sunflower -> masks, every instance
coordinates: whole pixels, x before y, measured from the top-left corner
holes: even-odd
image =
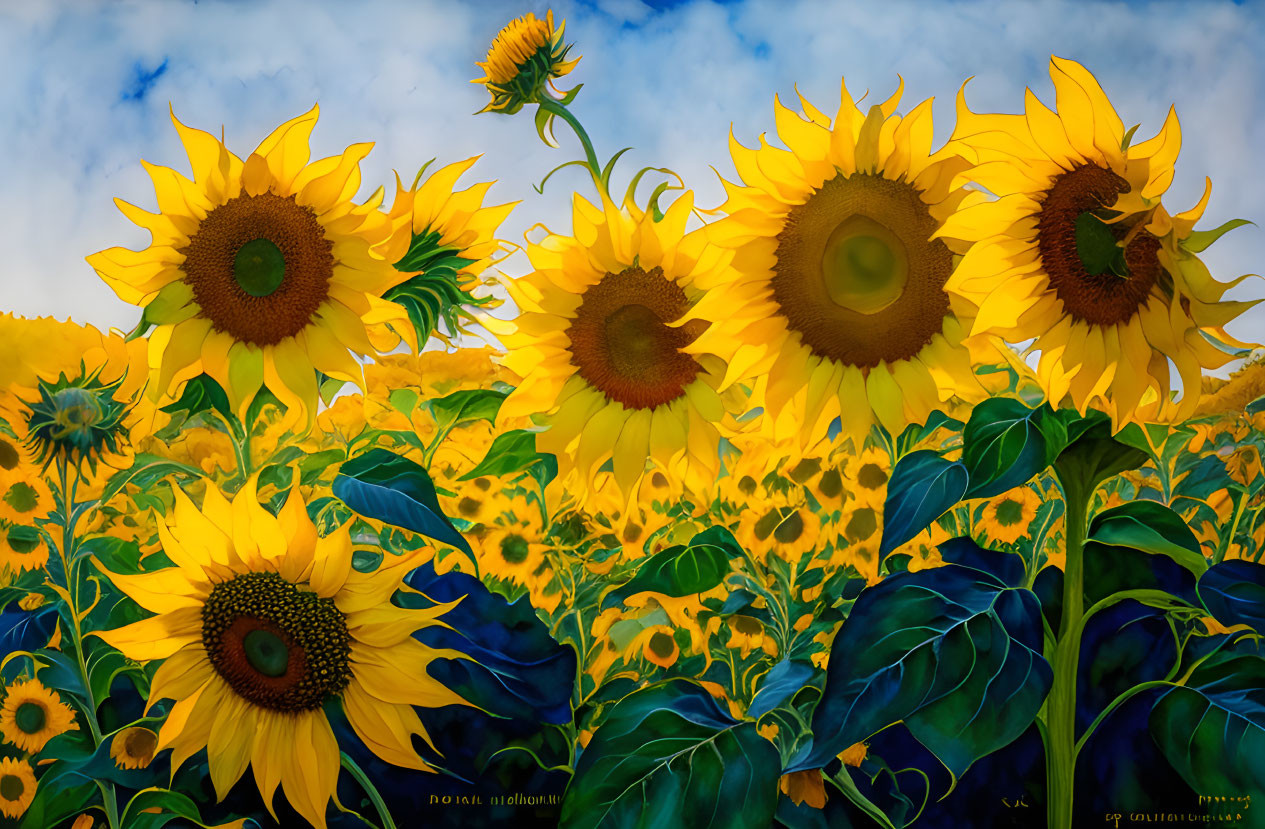
[[[58,694],[42,685],[37,679],[32,678],[24,682],[17,682],[5,689],[6,696],[0,711],[0,733],[6,741],[31,754],[39,753],[51,738],[77,728],[74,711],[62,702]]]
[[[6,525],[0,522],[0,568],[7,568],[12,573],[42,568],[46,565],[49,551],[42,534],[33,527],[21,525]]]
[[[744,278],[710,300],[717,305],[732,306],[735,297],[756,296],[746,345],[734,361],[739,373],[764,378],[756,396],[765,408],[764,422],[775,440],[795,439],[803,449],[821,442],[835,417],[858,448],[876,421],[893,434],[956,400],[981,400],[985,393],[972,372],[972,354],[960,343],[970,325],[953,316],[944,286],[963,247],[953,240],[930,238],[954,212],[985,196],[953,185],[955,176],[971,166],[949,146],[932,153],[931,101],[925,101],[903,117],[895,114],[904,83],[890,99],[862,113],[844,85],[834,122],[801,97],[807,120],[775,101],[777,131],[789,152],[764,143],[752,151],[730,138],[731,154],[742,183],[725,182],[728,198],[720,210],[728,216],[710,226],[713,240],[736,249],[735,265]]]
[[[1013,343],[1035,339],[1029,350],[1041,352],[1036,376],[1052,405],[1068,401],[1082,414],[1091,403],[1105,408],[1118,426],[1131,420],[1190,416],[1198,404],[1201,369],[1222,366],[1233,357],[1213,342],[1240,346],[1221,327],[1255,303],[1220,301],[1230,284],[1217,282],[1185,243],[1208,201],[1208,189],[1196,208],[1170,217],[1159,201],[1172,180],[1181,140],[1179,121],[1171,108],[1161,131],[1152,139],[1131,145],[1120,118],[1093,75],[1073,61],[1052,57],[1050,67],[1059,111],[1049,109],[1027,90],[1024,115],[971,113],[959,92],[957,139],[977,154],[980,164],[962,175],[1001,197],[954,214],[937,233],[975,242],[946,286],[958,308],[975,314],[972,335],[997,335]],[[1186,392],[1180,405],[1169,415],[1169,360],[1177,365]]]
[[[150,729],[143,727],[127,727],[115,734],[111,741],[110,755],[119,769],[140,769],[148,767],[157,751],[158,735]]]
[[[468,481],[456,481],[457,490],[454,497],[440,495],[440,502],[445,514],[475,524],[491,525],[498,515],[510,508],[510,501],[501,491],[501,484],[498,479],[488,476],[480,476]]]
[[[252,476],[230,503],[213,487],[208,487],[201,511],[176,487],[173,517],[158,524],[164,552],[177,566],[134,576],[105,572],[119,589],[157,616],[97,635],[136,661],[163,660],[153,678],[148,705],[163,699],[176,700],[159,732],[155,752],[171,747],[173,772],[197,751],[207,748],[212,783],[222,799],[250,765],[260,792],[270,811],[278,783],[293,807],[310,822],[324,828],[326,806],[335,789],[340,763],[338,745],[322,707],[337,699],[354,731],[369,749],[387,762],[413,769],[434,770],[413,749],[413,735],[430,740],[412,706],[436,707],[466,702],[429,675],[427,665],[437,658],[467,658],[455,651],[429,648],[412,637],[416,630],[435,624],[456,602],[410,611],[389,602],[420,553],[391,559],[368,574],[352,567],[351,521],[319,538],[296,487],[275,518],[257,502],[257,479]]]
[[[25,813],[35,797],[37,784],[33,769],[28,761],[5,757],[0,760],[0,813],[10,818],[19,818]]]
[[[763,500],[751,499],[742,513],[735,536],[741,545],[762,561],[774,558],[793,564],[805,555],[811,555],[820,541],[821,523],[819,516],[800,498],[793,499],[781,494],[775,494]]]
[[[731,649],[739,649],[740,657],[745,659],[753,650],[760,650],[772,657],[776,658],[778,652],[777,643],[766,631],[762,621],[753,617],[735,613],[726,619],[726,624],[730,632],[726,646]]]
[[[858,453],[851,453],[846,456],[844,475],[853,496],[858,504],[882,510],[887,494],[887,485],[890,477],[891,463],[886,453],[871,447],[867,447]]]
[[[476,538],[471,541],[478,560],[481,573],[522,585],[528,585],[531,577],[544,562],[543,534],[539,516],[533,509],[523,502],[513,513],[516,517],[511,520],[499,519]]]
[[[1019,486],[990,500],[985,505],[979,526],[993,543],[1010,544],[1027,535],[1030,526],[1042,502],[1040,497],[1029,486]]]
[[[389,216],[394,230],[391,243],[380,251],[398,270],[410,272],[409,279],[385,292],[384,298],[400,304],[407,310],[413,330],[409,344],[420,352],[431,333],[451,347],[450,339],[436,327],[442,320],[451,336],[465,331],[461,321],[475,319],[462,305],[497,307],[502,301],[490,296],[475,297],[473,291],[477,286],[497,284],[494,278],[479,279],[505,245],[495,237],[496,230],[518,202],[486,207],[482,204],[492,182],[479,183],[460,191],[453,191],[456,181],[478,160],[477,156],[442,167],[422,182],[423,168],[410,188],[405,189],[397,177],[397,192]],[[430,358],[418,358],[419,365],[429,364]]]
[[[350,351],[366,355],[395,344],[375,339],[365,326],[408,317],[402,307],[380,299],[383,293],[409,277],[375,252],[376,247],[399,249],[393,235],[407,231],[378,210],[382,189],[362,205],[350,201],[360,186],[359,164],[373,145],[353,144],[343,154],[309,163],[308,138],[319,114],[315,108],[281,125],[243,162],[212,135],[186,126],[171,116],[187,151],[194,176],[192,181],[172,169],[145,164],[157,191],[159,213],[148,213],[116,198],[116,203],[129,219],[151,232],[152,244],[142,252],[116,247],[88,256],[88,262],[123,301],[144,306],[143,321],[157,326],[148,339],[152,399],[176,392],[185,381],[205,372],[224,388],[235,411],[243,415],[258,390],[265,385],[286,406],[288,423],[311,422],[318,396],[317,373],[363,385],[362,370]]]
[[[513,325],[489,319],[484,322],[510,349],[502,363],[523,379],[499,408],[497,426],[536,412],[547,429],[536,437],[538,450],[557,455],[562,481],[574,472],[581,482],[572,490],[585,493],[602,463],[611,458],[617,486],[629,498],[649,459],[696,491],[712,484],[718,473],[719,423],[739,405],[735,386],[725,388],[728,365],[724,357],[733,346],[735,332],[725,312],[703,317],[694,312],[706,289],[732,279],[727,253],[706,243],[705,228],[684,232],[694,204],[688,190],[659,219],[628,201],[621,210],[605,198],[600,209],[576,194],[574,201],[574,237],[552,235],[526,248],[535,271],[505,285],[522,312]]]
[[[642,658],[662,668],[671,668],[680,657],[680,650],[675,638],[673,628],[666,625],[652,625],[634,637],[627,650],[630,653],[639,653]]]
[[[485,62],[476,62],[486,75],[470,82],[485,85],[492,100],[481,112],[493,111],[514,115],[524,104],[539,101],[545,94],[544,85],[571,72],[580,59],[565,60],[571,46],[563,43],[565,20],[555,31],[551,9],[543,21],[530,12],[510,22],[494,38]]]
[[[39,473],[38,468],[32,465],[10,469],[0,468],[0,520],[5,520],[15,523],[32,523],[34,519],[46,517],[54,507],[52,494],[45,480]]]

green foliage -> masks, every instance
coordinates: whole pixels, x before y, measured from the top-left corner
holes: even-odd
[[[677,597],[703,593],[719,585],[729,571],[729,559],[741,555],[742,550],[730,531],[723,527],[714,527],[695,535],[687,545],[676,545],[646,559],[641,563],[632,579],[607,593],[603,600],[603,607],[610,607],[628,597],[641,592],[651,592]]]
[[[770,826],[776,805],[780,762],[775,747],[758,734],[755,723],[735,720],[699,685],[681,680],[672,680],[637,691],[619,701],[606,717],[582,755],[564,800],[560,826],[567,829],[613,826],[679,825],[702,829],[763,829]]]
[[[440,231],[428,229],[413,235],[409,250],[395,266],[398,271],[418,273],[406,281],[388,290],[382,297],[404,307],[414,328],[414,345],[419,352],[433,332],[438,332],[442,323],[448,336],[454,336],[462,330],[462,321],[474,319],[464,306],[483,306],[495,301],[492,297],[475,298],[462,287],[473,278],[461,272],[476,261],[462,256],[462,249],[442,245]]]
[[[1167,556],[1196,575],[1203,573],[1208,566],[1195,536],[1179,515],[1170,508],[1153,501],[1135,501],[1097,513],[1090,523],[1087,538],[1100,544],[1137,549],[1152,554]]]
[[[887,497],[883,514],[884,526],[879,555],[884,558],[893,550],[916,536],[960,501],[967,491],[969,475],[965,466],[959,461],[950,461],[931,450],[920,450],[901,457],[894,467],[887,489]]]

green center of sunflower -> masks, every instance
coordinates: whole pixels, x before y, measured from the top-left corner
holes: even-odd
[[[504,536],[500,544],[500,553],[505,562],[512,565],[520,564],[527,559],[529,552],[528,542],[521,536],[514,534]]]
[[[18,729],[26,734],[36,734],[44,729],[47,719],[44,708],[35,702],[24,702],[15,710],[14,721]]]
[[[836,498],[843,492],[843,484],[842,477],[838,471],[834,469],[829,469],[820,478],[818,484],[818,491],[824,496],[831,498]]]
[[[895,302],[903,292],[909,276],[908,258],[904,247],[891,231],[866,216],[856,215],[840,223],[827,240],[822,258],[822,275],[830,298],[838,305],[865,314],[874,314]]]
[[[269,677],[280,677],[286,673],[289,659],[289,650],[285,642],[278,636],[268,630],[256,629],[247,633],[243,640],[243,649],[248,663],[260,673]]]
[[[91,432],[92,427],[101,422],[105,416],[101,403],[93,393],[86,389],[74,386],[58,390],[52,397],[54,419],[59,431],[58,438],[74,440],[77,435]]]
[[[873,509],[866,507],[854,511],[845,528],[845,537],[851,541],[862,541],[869,538],[877,531],[879,524],[877,514]]]
[[[649,642],[649,648],[652,653],[661,658],[667,658],[672,654],[675,647],[675,642],[673,637],[661,631],[654,633]]]
[[[996,518],[999,524],[1006,526],[1010,526],[1019,523],[1022,518],[1023,510],[1022,506],[1019,502],[1012,499],[1006,499],[998,504],[996,508]]]
[[[779,543],[789,544],[798,540],[804,532],[804,521],[798,510],[794,510],[782,520],[773,532],[773,536]]]
[[[213,667],[240,696],[259,706],[278,711],[295,712],[319,709],[327,697],[341,693],[350,681],[350,637],[345,618],[332,601],[300,588],[275,573],[246,573],[214,586],[202,609],[202,639]]]
[[[0,795],[4,800],[12,802],[21,799],[25,789],[25,785],[20,777],[13,775],[5,775],[0,778]]]
[[[12,485],[4,495],[3,500],[18,513],[25,513],[33,511],[38,505],[38,495],[35,489],[25,482],[20,481]]]
[[[873,490],[882,487],[888,481],[888,476],[885,470],[877,464],[873,463],[866,463],[859,469],[857,478],[858,484],[864,488]]]
[[[938,225],[917,187],[864,172],[830,178],[802,204],[792,207],[778,236],[771,286],[778,313],[815,356],[865,369],[914,357],[942,329],[950,304],[944,286],[953,268],[952,254],[941,239],[928,240]]]
[[[464,496],[458,501],[457,508],[458,513],[463,517],[471,520],[479,514],[482,502],[468,496]]]
[[[38,547],[40,542],[37,528],[17,525],[8,528],[6,536],[7,544],[13,552],[23,555],[34,552]]]
[[[239,286],[248,294],[254,297],[267,297],[274,293],[281,285],[285,276],[285,257],[275,243],[266,238],[257,238],[246,242],[238,250],[233,262],[233,276]]]
[[[16,446],[0,435],[0,469],[11,470],[17,467],[20,459]]]

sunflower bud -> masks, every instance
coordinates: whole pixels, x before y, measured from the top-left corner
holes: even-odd
[[[562,43],[565,22],[555,30],[550,10],[544,21],[529,13],[512,21],[501,30],[493,41],[485,62],[475,62],[486,72],[485,77],[470,81],[484,85],[493,99],[481,112],[491,111],[512,114],[518,112],[525,104],[539,101],[547,95],[545,87],[551,80],[569,74],[580,58],[567,61],[566,55],[572,45]]]
[[[36,456],[37,462],[46,467],[55,458],[63,459],[80,468],[85,463],[95,472],[97,460],[106,452],[118,452],[120,436],[126,431],[122,421],[127,409],[126,403],[113,398],[123,380],[103,385],[97,373],[71,380],[63,373],[55,383],[39,382],[40,401],[28,404],[27,448]]]

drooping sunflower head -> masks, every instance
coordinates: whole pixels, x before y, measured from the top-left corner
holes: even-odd
[[[550,9],[543,21],[530,12],[508,23],[494,38],[485,61],[475,64],[485,71],[485,76],[471,81],[485,86],[491,96],[491,102],[482,110],[513,114],[519,111],[525,104],[537,101],[546,93],[545,84],[569,73],[581,58],[565,59],[572,45],[563,43],[565,20],[555,29]]]
[[[221,798],[251,765],[260,792],[269,808],[279,783],[297,812],[321,828],[339,774],[339,748],[323,706],[339,703],[358,738],[384,761],[414,769],[431,770],[414,748],[414,735],[430,740],[413,707],[464,704],[464,700],[429,675],[426,668],[435,658],[466,658],[454,650],[428,648],[412,637],[418,629],[435,624],[456,602],[422,610],[397,607],[390,600],[422,553],[389,558],[371,573],[353,567],[350,522],[320,537],[296,488],[275,517],[259,504],[254,477],[228,502],[211,486],[200,510],[177,488],[174,513],[158,524],[163,550],[177,566],[134,576],[105,572],[118,588],[156,616],[97,635],[137,661],[163,660],[152,680],[149,706],[164,698],[176,701],[159,733],[154,752],[172,748],[172,769],[207,745],[224,746],[210,753],[210,776]]]
[[[970,111],[959,92],[956,144],[980,163],[961,174],[1000,197],[953,216],[939,232],[975,242],[947,285],[956,308],[974,316],[973,335],[999,336],[1013,343],[1035,340],[1029,349],[1041,353],[1036,379],[1054,406],[1067,401],[1083,413],[1091,403],[1109,412],[1117,425],[1139,418],[1189,415],[1198,404],[1201,369],[1218,367],[1232,359],[1231,346],[1243,346],[1224,332],[1223,325],[1255,303],[1221,301],[1224,292],[1238,282],[1218,283],[1195,255],[1228,227],[1193,235],[1193,227],[1207,204],[1208,190],[1196,208],[1171,216],[1159,201],[1171,182],[1181,141],[1181,127],[1172,108],[1158,135],[1137,145],[1093,75],[1077,62],[1053,57],[1050,66],[1058,107],[1053,111],[1027,90],[1024,114],[983,114]],[[1169,361],[1176,363],[1186,392],[1179,408],[1170,407]]]
[[[126,430],[122,422],[128,408],[123,401],[115,398],[122,381],[104,384],[96,373],[72,379],[63,374],[54,382],[38,381],[39,399],[26,403],[26,445],[44,469],[57,460],[62,460],[77,468],[87,467],[94,470],[99,459],[119,453],[126,439]]]
[[[820,442],[834,417],[840,418],[844,434],[859,446],[875,422],[894,432],[958,398],[975,399],[984,394],[971,372],[971,355],[961,344],[963,326],[951,311],[944,286],[963,247],[951,239],[932,238],[950,215],[983,195],[954,186],[954,177],[970,164],[947,148],[932,152],[931,101],[924,102],[902,117],[895,112],[902,91],[863,112],[843,85],[838,114],[833,121],[802,98],[804,118],[775,102],[777,132],[789,151],[764,143],[752,151],[731,138],[731,153],[742,183],[725,182],[728,199],[721,209],[729,216],[713,226],[713,238],[738,250],[735,263],[747,277],[735,293],[754,292],[760,299],[749,330],[762,332],[756,347],[743,361],[749,373],[768,378],[762,394],[766,422],[776,441],[793,437],[803,448]]]
[[[363,205],[352,201],[361,184],[359,164],[373,145],[353,144],[343,154],[309,163],[308,139],[319,112],[314,109],[280,126],[242,162],[220,139],[172,119],[188,153],[194,176],[192,180],[169,168],[146,164],[157,191],[159,213],[148,213],[116,198],[116,203],[129,218],[151,233],[152,245],[140,252],[115,247],[92,255],[87,260],[122,300],[145,307],[143,322],[157,327],[148,339],[153,398],[176,393],[184,382],[205,372],[223,387],[235,409],[243,412],[265,383],[287,408],[291,422],[312,418],[317,397],[317,372],[363,385],[361,368],[350,352],[369,354],[394,344],[375,342],[365,326],[407,317],[403,309],[380,298],[384,292],[406,278],[376,251],[398,247],[393,235],[399,231],[378,208],[383,196],[381,188]]]
[[[28,760],[5,757],[0,760],[0,813],[10,818],[19,818],[24,814],[33,801],[36,793],[37,783],[32,766]]]
[[[73,710],[61,700],[57,693],[47,688],[35,678],[24,682],[19,681],[5,689],[5,698],[0,711],[0,733],[6,741],[31,754],[39,753],[51,738],[78,727]]]
[[[110,754],[117,767],[121,769],[139,769],[148,767],[157,751],[158,735],[153,731],[144,727],[128,727],[115,734],[111,741]]]
[[[498,426],[535,413],[548,429],[537,436],[538,449],[558,456],[561,479],[576,471],[587,488],[601,465],[610,458],[617,485],[628,496],[650,460],[695,491],[713,482],[718,468],[719,424],[736,404],[726,356],[738,345],[736,330],[718,305],[699,311],[706,291],[731,279],[728,254],[708,243],[702,228],[686,234],[685,227],[694,205],[689,191],[678,198],[659,219],[630,202],[619,208],[606,199],[600,209],[577,195],[574,201],[574,237],[552,235],[526,249],[536,271],[506,284],[521,313],[513,325],[490,319],[483,321],[508,347],[504,365],[523,379],[500,408]]]
[[[477,161],[478,156],[440,168],[422,182],[425,166],[407,190],[397,178],[397,192],[389,216],[395,231],[391,246],[382,249],[382,255],[408,277],[385,293],[383,297],[405,308],[413,330],[405,341],[420,353],[430,334],[451,346],[450,337],[466,331],[464,323],[475,320],[466,306],[496,308],[502,301],[489,293],[475,295],[476,288],[496,284],[496,280],[481,275],[502,256],[506,245],[495,237],[496,231],[518,202],[486,206],[482,204],[493,182],[478,183],[460,191],[454,191],[455,182]],[[440,323],[448,330],[441,332]]]

